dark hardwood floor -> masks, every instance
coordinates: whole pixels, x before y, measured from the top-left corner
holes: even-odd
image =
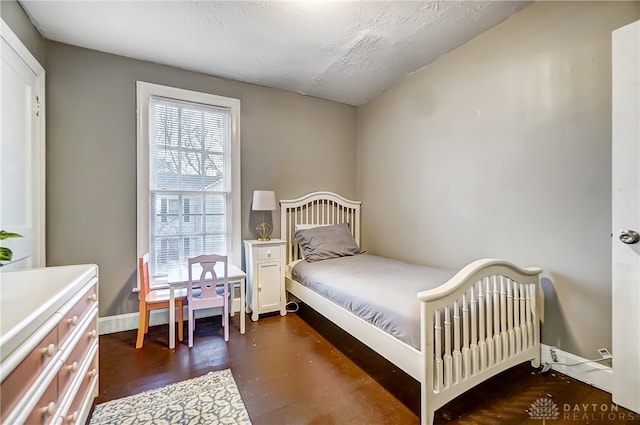
[[[263,316],[257,323],[247,318],[246,334],[241,335],[238,329],[239,317],[237,313],[231,322],[230,342],[224,343],[219,317],[198,321],[192,350],[183,341],[173,350],[168,349],[167,326],[151,328],[142,349],[135,350],[136,331],[130,331],[100,336],[100,392],[96,404],[205,374],[212,370],[231,368],[253,424],[419,424],[420,387],[417,382],[307,307],[301,306],[300,311],[283,317],[276,315]],[[552,371],[541,375],[527,364],[523,364],[480,385],[437,411],[435,424],[544,424],[542,419],[532,419],[528,412],[537,400],[548,399],[554,402],[559,416],[554,420],[547,416],[547,423],[600,424],[640,423],[640,416],[612,405],[609,394]]]

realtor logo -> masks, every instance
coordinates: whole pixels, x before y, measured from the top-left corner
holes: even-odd
[[[631,412],[621,411],[618,405],[614,404],[581,403],[571,404],[566,403],[561,406],[562,410],[562,418],[558,405],[549,398],[540,398],[533,403],[526,411],[531,419],[542,420],[544,425],[547,420],[559,420],[563,422],[588,423],[595,421],[599,423],[602,421],[618,421],[623,422],[640,421],[640,415]]]
[[[557,419],[560,414],[560,412],[556,404],[551,400],[547,398],[541,398],[532,403],[528,413],[531,419],[535,419],[542,420],[544,425],[547,420],[553,420]]]

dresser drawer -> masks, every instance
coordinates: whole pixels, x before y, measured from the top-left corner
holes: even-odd
[[[58,403],[57,378],[54,378],[24,423],[30,425],[42,425],[51,423],[56,418],[56,414],[59,406]]]
[[[258,260],[263,260],[280,259],[280,246],[264,246],[262,247],[257,247],[257,256]]]
[[[97,327],[97,311],[93,310],[92,318],[84,324],[84,328],[81,332],[81,335],[71,353],[66,359],[58,374],[58,389],[62,398],[69,388],[69,386],[78,373],[82,372],[80,369],[83,364],[85,359],[90,353],[90,348],[93,342],[98,338]]]
[[[89,350],[93,353],[93,358],[86,368],[80,372],[83,374],[80,383],[74,396],[68,408],[65,412],[61,412],[62,418],[62,424],[69,425],[84,424],[87,416],[91,407],[93,398],[97,395],[98,363],[98,352],[97,347],[93,350]]]
[[[69,336],[80,323],[84,315],[90,308],[92,306],[97,304],[97,285],[92,285],[83,295],[64,317],[61,321],[58,327],[58,334],[59,344],[61,347]]]
[[[41,342],[8,376],[1,384],[0,397],[0,423],[5,423],[5,419],[12,409],[24,395],[42,372],[46,370],[58,350],[57,331],[55,327]]]

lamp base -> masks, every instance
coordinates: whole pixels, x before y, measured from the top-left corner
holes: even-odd
[[[272,232],[272,227],[270,224],[266,223],[260,223],[256,228],[259,237],[258,238],[259,241],[268,241],[271,239],[270,236]]]

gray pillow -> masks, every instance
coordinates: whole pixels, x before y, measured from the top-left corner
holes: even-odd
[[[296,231],[295,238],[299,245],[303,253],[305,260],[311,262],[340,257],[360,254],[361,252],[355,240],[352,235],[348,223],[342,223],[337,225],[316,227],[308,229],[301,229]]]

